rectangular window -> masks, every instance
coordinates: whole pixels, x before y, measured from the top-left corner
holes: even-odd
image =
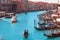
[[[5,2],[5,0],[2,1]]]
[[[1,6],[5,7],[8,5],[4,4]]]
[[[7,0],[7,4],[8,2],[8,0]]]
[[[60,6],[60,4],[57,5]]]

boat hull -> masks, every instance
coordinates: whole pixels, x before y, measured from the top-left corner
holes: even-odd
[[[13,23],[16,23],[16,19],[11,19],[12,24]]]
[[[24,32],[24,37],[27,38],[28,38],[28,32]]]
[[[35,27],[35,29],[42,30],[47,30],[56,29],[58,27],[49,27],[42,26],[38,27]]]
[[[55,37],[60,37],[60,33],[54,34],[56,33],[54,33],[49,35],[45,34],[44,35],[44,36],[48,37],[52,37],[50,38]]]
[[[16,21],[12,21],[12,23],[16,23]]]

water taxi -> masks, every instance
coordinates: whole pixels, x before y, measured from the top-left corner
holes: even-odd
[[[12,23],[16,23],[16,17],[14,15],[11,19],[11,21]]]

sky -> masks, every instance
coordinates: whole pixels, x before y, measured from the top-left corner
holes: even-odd
[[[59,1],[57,0],[30,0],[28,1],[39,2],[46,2],[53,3],[57,3]]]

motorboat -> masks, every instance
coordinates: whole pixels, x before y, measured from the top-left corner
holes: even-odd
[[[16,23],[16,17],[14,15],[11,19],[11,21],[12,23]]]
[[[47,25],[47,23],[37,23],[40,25]]]

